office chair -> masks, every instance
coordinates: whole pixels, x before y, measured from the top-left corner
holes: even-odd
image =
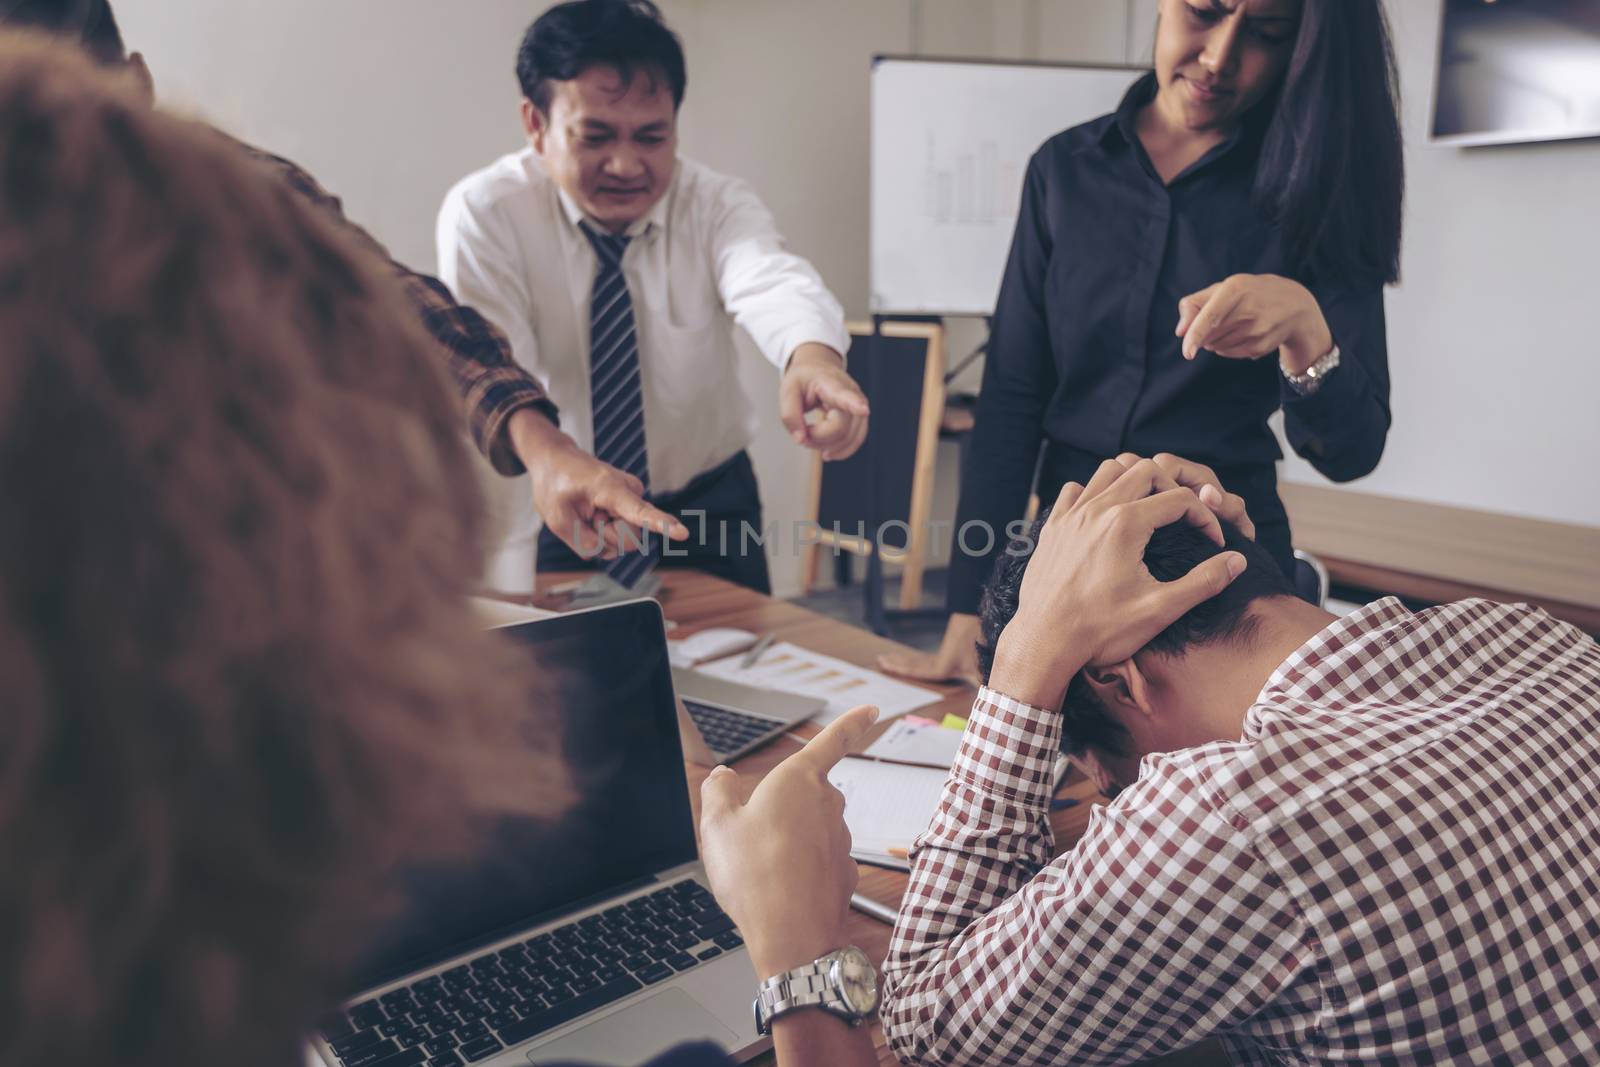
[[[1303,599],[1316,606],[1323,607],[1328,594],[1330,582],[1329,574],[1324,564],[1311,553],[1296,549],[1294,553],[1295,563],[1294,583],[1297,594]]]

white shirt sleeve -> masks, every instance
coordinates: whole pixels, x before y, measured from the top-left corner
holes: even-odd
[[[525,269],[516,250],[514,230],[493,205],[474,205],[459,185],[448,193],[437,216],[436,235],[439,277],[461,303],[477,310],[508,337],[515,360],[543,382],[545,375],[539,359],[538,345],[533,330],[533,306]]]
[[[841,306],[809,262],[787,251],[772,215],[747,184],[730,178],[719,192],[710,245],[717,286],[727,312],[748,332],[763,355],[782,371],[797,347],[808,342],[824,343],[844,356],[850,343]]]

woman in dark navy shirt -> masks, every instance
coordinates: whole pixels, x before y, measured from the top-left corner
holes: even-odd
[[[1290,529],[1276,490],[1277,443],[1267,419],[1281,407],[1290,445],[1331,480],[1347,481],[1370,473],[1381,456],[1391,416],[1382,288],[1398,276],[1403,175],[1392,50],[1380,0],[1161,0],[1154,70],[1134,84],[1115,113],[1056,135],[1030,160],[1014,239],[998,302],[961,496],[950,580],[951,625],[937,655],[886,659],[883,667],[922,678],[975,677],[978,600],[1011,524],[1022,518],[1037,466],[1039,497],[1051,502],[1066,481],[1087,482],[1100,462],[1123,453],[1175,453],[1209,466],[1224,487],[1243,497],[1261,542],[1287,571],[1293,567]]]

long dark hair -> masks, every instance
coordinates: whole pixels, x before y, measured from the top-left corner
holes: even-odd
[[[1296,262],[1312,280],[1396,281],[1399,275],[1404,187],[1403,147],[1398,114],[1399,84],[1390,31],[1381,0],[1304,0],[1298,37],[1264,141],[1254,189],[1257,203],[1283,229]]]

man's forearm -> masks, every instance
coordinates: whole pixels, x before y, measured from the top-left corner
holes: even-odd
[[[864,1027],[852,1027],[846,1021],[819,1009],[795,1011],[772,1022],[773,1047],[779,1067],[875,1067],[878,1061],[869,1031]]]
[[[1048,863],[1055,850],[1047,815],[1060,736],[1059,714],[1029,707],[986,688],[980,692],[933,824],[911,850],[911,875],[884,967],[885,1000],[882,1019],[889,1042],[899,1056],[909,1062],[943,1063],[960,1061],[979,1051],[947,1030],[950,1021],[970,1010],[970,994],[995,981],[1012,981],[991,970],[992,952],[965,950],[969,938],[980,938],[987,947],[1013,937],[1019,953],[1033,951],[1037,943],[1012,926],[993,935],[977,928],[983,919],[1016,893]],[[967,1034],[983,1046],[988,1036]]]
[[[505,432],[513,451],[530,473],[551,456],[569,449],[581,451],[576,443],[536,407],[528,406],[517,410],[508,418]]]
[[[1060,709],[1071,680],[1085,665],[1082,655],[1072,652],[1080,643],[1056,628],[1030,628],[1013,624],[999,641],[988,685],[992,691],[1035,708]]]

